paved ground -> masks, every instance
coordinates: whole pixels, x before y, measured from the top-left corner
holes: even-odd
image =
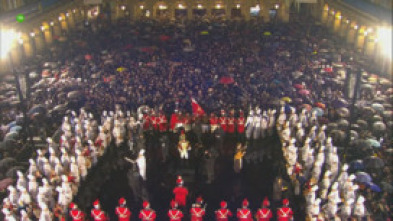
[[[185,180],[185,184],[190,192],[188,206],[184,211],[187,215],[189,206],[193,203],[196,197],[201,195],[207,204],[207,214],[204,220],[214,220],[214,210],[218,209],[221,200],[227,200],[231,211],[236,211],[245,197],[249,199],[253,213],[260,205],[265,195],[272,199],[273,186],[274,179],[281,174],[285,180],[283,173],[283,160],[278,137],[273,136],[251,144],[247,152],[255,154],[265,150],[265,154],[259,162],[246,161],[242,173],[236,175],[233,170],[233,154],[234,142],[230,139],[225,139],[224,146],[225,152],[217,158],[215,167],[216,179],[212,184],[205,184],[206,178],[203,174],[200,178],[195,177],[193,162],[186,167],[177,165],[174,158],[169,158],[168,163],[162,163],[157,156],[152,155],[154,145],[147,147],[148,153],[148,169],[148,181],[142,184],[145,188],[138,186],[138,182],[129,166],[120,159],[128,153],[121,149],[117,149],[108,154],[112,156],[104,160],[108,163],[101,163],[100,167],[104,167],[103,171],[97,168],[82,187],[85,189],[79,193],[77,201],[88,211],[91,207],[91,202],[97,197],[101,200],[104,210],[108,212],[111,218],[115,219],[114,209],[120,197],[126,197],[128,206],[132,209],[134,220],[138,215],[141,204],[141,199],[134,196],[139,194],[143,198],[148,198],[152,206],[157,212],[159,220],[167,220],[167,213],[170,201],[173,197],[172,192],[177,174],[182,174]],[[289,187],[289,191],[284,192],[284,196],[290,198],[292,206],[296,212],[296,220],[302,220],[301,203],[294,200]],[[86,192],[90,190],[88,186],[94,185],[94,181],[88,181],[98,179],[95,191],[88,194]],[[274,211],[281,202],[272,202]],[[137,189],[134,195],[132,186]],[[149,144],[156,143],[152,140]]]

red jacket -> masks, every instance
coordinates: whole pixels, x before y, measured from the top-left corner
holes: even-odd
[[[76,209],[74,209],[70,211],[70,215],[73,221],[83,221],[84,219],[85,214],[81,211]]]
[[[92,209],[91,214],[92,218],[96,221],[106,221],[107,219],[106,215],[105,214],[102,210],[96,209]]]
[[[225,208],[226,209],[220,209],[216,211],[215,212],[216,216],[216,220],[219,221],[228,221],[228,218],[233,216],[231,215],[233,215],[230,210]]]
[[[291,219],[293,215],[292,209],[288,207],[283,207],[278,209],[277,214],[278,221],[287,221],[291,220]]]
[[[170,129],[173,130],[175,129],[176,125],[178,122],[178,115],[175,113],[174,112],[171,116],[170,123]]]
[[[234,133],[235,131],[235,118],[233,117],[229,117],[227,120],[227,132],[230,133]]]
[[[159,121],[159,117],[157,117],[153,115],[153,116],[150,117],[152,126],[153,126],[154,130],[158,130],[159,124],[158,125]]]
[[[143,221],[154,221],[156,218],[156,214],[154,210],[146,209],[142,209],[144,210],[141,210],[139,214],[139,218]]]
[[[115,210],[116,215],[118,216],[118,220],[121,221],[129,221],[131,216],[131,214],[130,210],[126,207],[117,207]]]
[[[176,209],[170,209],[168,212],[168,216],[170,221],[181,221],[183,217],[183,213],[180,210]]]
[[[227,118],[225,117],[220,117],[219,120],[219,122],[223,131],[226,132],[227,132]]]
[[[210,120],[210,124],[213,128],[213,126],[216,127],[218,126],[218,118],[214,116],[215,117],[210,117],[209,122]]]
[[[252,215],[250,210],[246,208],[242,208],[237,211],[237,215],[238,221],[252,221]]]
[[[188,192],[187,188],[183,187],[175,187],[173,191],[173,192],[175,196],[175,200],[179,206],[185,206],[186,204],[186,198],[188,194]]]
[[[237,126],[237,132],[240,133],[244,133],[245,129],[245,121],[244,117],[239,117],[236,122]]]
[[[195,207],[190,209],[191,221],[202,221],[203,219],[204,214],[205,216],[205,210],[199,207]]]
[[[162,132],[166,131],[167,129],[167,120],[165,115],[164,114],[160,114],[159,119],[159,131]]]
[[[258,210],[256,215],[257,217],[257,221],[270,221],[270,220],[272,217],[272,213],[270,209],[266,208],[263,208]]]

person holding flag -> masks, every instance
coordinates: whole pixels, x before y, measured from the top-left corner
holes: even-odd
[[[205,115],[205,111],[202,108],[194,98],[191,98],[191,103],[193,115],[197,117],[201,117],[201,116]]]

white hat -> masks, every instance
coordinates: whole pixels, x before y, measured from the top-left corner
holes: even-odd
[[[326,125],[323,125],[321,128],[321,130],[325,130],[326,129]]]
[[[348,178],[348,180],[353,180],[357,177],[353,174],[351,174]]]
[[[52,138],[51,137],[47,137],[46,141],[48,142],[46,143],[52,144],[53,142]]]
[[[8,191],[13,192],[17,191],[16,190],[14,186],[9,186],[7,187]]]
[[[342,167],[342,170],[345,171],[349,168],[348,164],[345,163]]]
[[[30,166],[31,165],[35,165],[35,161],[33,159],[29,159]]]
[[[48,182],[46,178],[43,178],[42,181],[43,184],[46,185],[48,184]]]
[[[364,197],[360,195],[357,200],[357,204],[361,204],[362,203],[366,200],[365,199]]]
[[[23,173],[19,170],[17,171],[17,175],[19,178],[23,178],[21,177],[25,178],[24,177]]]
[[[37,178],[34,176],[29,174],[27,177],[29,180],[35,180]]]
[[[312,192],[313,190],[314,192],[318,190],[318,186],[316,185],[315,185],[311,188]]]
[[[42,155],[42,151],[43,150],[39,149],[38,148],[37,153],[40,157]]]
[[[144,155],[145,151],[145,149],[141,149],[139,152],[139,155]]]

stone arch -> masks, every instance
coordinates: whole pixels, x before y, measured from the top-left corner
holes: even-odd
[[[163,1],[158,1],[153,5],[153,9],[152,14],[154,18],[161,19],[165,19],[170,18],[170,13],[169,4],[167,2]]]

